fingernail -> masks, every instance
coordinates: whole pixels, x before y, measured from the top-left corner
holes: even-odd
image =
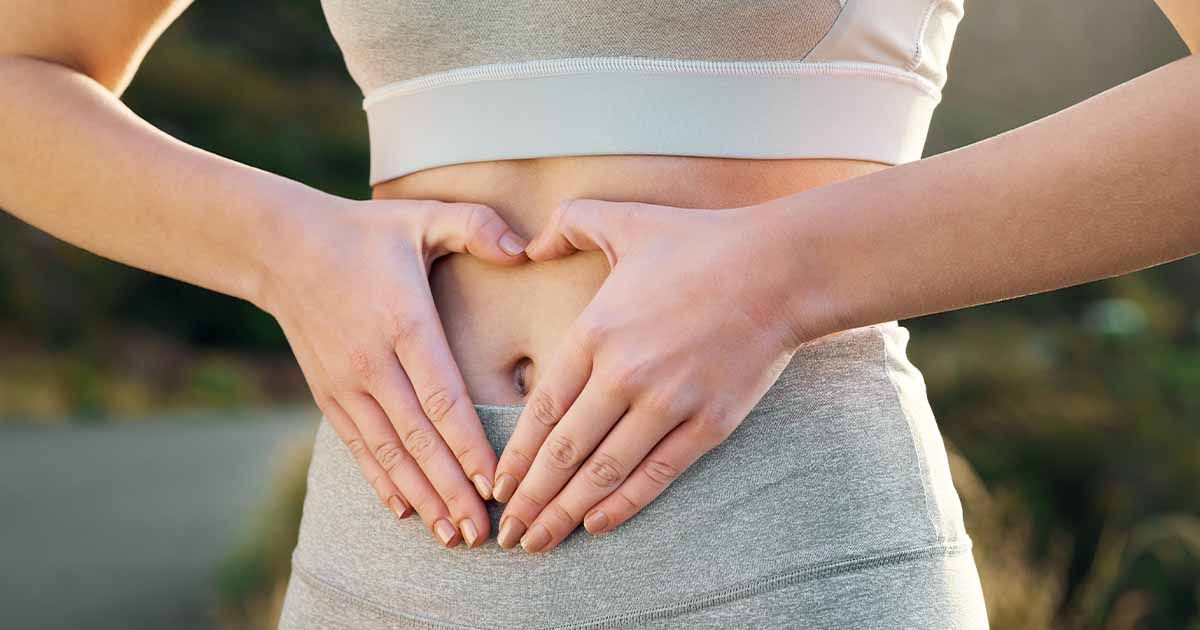
[[[596,510],[586,516],[584,522],[585,529],[590,533],[596,533],[602,530],[608,526],[609,520],[606,514],[602,511]]]
[[[443,542],[443,544],[449,546],[451,541],[457,533],[457,531],[453,525],[447,519],[439,519],[435,525],[435,530],[437,534]]]
[[[497,478],[493,496],[498,502],[506,503],[515,491],[517,486],[516,479],[509,474],[504,473]]]
[[[491,498],[492,494],[492,488],[490,482],[482,474],[478,474],[473,477],[473,481],[477,491],[483,500],[487,500]]]
[[[460,526],[463,536],[469,547],[474,546],[475,543],[478,537],[478,531],[474,523],[469,519],[464,519],[460,522]]]
[[[522,548],[527,552],[532,553],[541,550],[550,541],[550,532],[541,524],[539,523],[534,525],[531,529],[521,540]]]
[[[388,504],[398,519],[405,519],[409,514],[407,511],[408,507],[401,498],[397,496],[393,496],[389,499]]]
[[[502,236],[499,241],[499,245],[504,251],[510,255],[515,256],[522,253],[526,246],[526,242],[514,233],[509,231]]]
[[[525,531],[526,527],[520,520],[514,517],[507,517],[501,525],[497,539],[497,543],[504,549],[510,549],[516,545]]]

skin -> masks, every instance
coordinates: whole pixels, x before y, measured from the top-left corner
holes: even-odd
[[[353,454],[383,504],[402,519],[415,511],[442,545],[481,545],[490,532],[483,500],[490,496],[496,454],[488,443],[447,344],[431,296],[427,275],[434,260],[455,251],[502,266],[526,263],[522,241],[492,209],[482,204],[427,200],[359,201],[344,199],[186,145],[147,124],[117,100],[146,51],[187,2],[116,0],[112,2],[11,0],[0,5],[0,191],[0,208],[61,239],[111,259],[251,301],[276,317],[291,344],[319,407]]]
[[[514,527],[526,552],[543,552],[554,548],[581,523],[591,533],[609,532],[645,507],[698,458],[734,432],[800,344],[837,331],[1035,293],[1121,274],[1200,252],[1200,55],[1195,53],[1037,122],[961,149],[754,206],[713,213],[651,204],[581,199],[560,204],[548,229],[534,238],[526,252],[533,261],[553,260],[580,251],[602,251],[613,271],[572,328],[524,410],[496,471],[520,480],[513,493],[497,491],[498,499],[510,499],[500,522],[500,544],[515,545]],[[1200,37],[1200,2],[1171,1],[1160,4],[1193,52]]]
[[[0,5],[0,196],[0,208],[65,241],[111,259],[250,301],[277,318],[325,417],[353,455],[383,507],[403,519],[416,511],[438,544],[479,546],[491,534],[483,500],[490,496],[497,456],[485,438],[472,402],[522,402],[528,390],[514,386],[514,365],[521,364],[528,387],[539,379],[552,352],[609,272],[602,257],[585,255],[529,266],[519,239],[513,255],[500,248],[503,238],[542,230],[559,200],[586,195],[677,203],[716,209],[755,203],[884,168],[883,164],[832,160],[742,160],[664,156],[590,156],[461,164],[419,172],[375,186],[371,202],[343,199],[182,143],[143,121],[118,100],[156,39],[186,9],[187,1],[117,0],[110,2],[14,0]]]
[[[592,416],[622,435],[647,438],[614,461],[629,464],[607,492],[522,494],[549,507],[511,503],[504,517],[553,529],[561,496],[579,506],[602,494],[594,508],[568,518],[605,511],[607,532],[629,517],[734,426],[799,341],[840,329],[1036,291],[1121,272],[1193,252],[1191,214],[1179,208],[1196,190],[1181,187],[1195,168],[1195,122],[1182,103],[1195,97],[1195,64],[1138,88],[1133,97],[1083,116],[1058,114],[1067,124],[967,153],[972,159],[913,170],[934,159],[885,170],[885,165],[837,160],[728,160],[671,156],[595,156],[462,164],[424,171],[376,186],[370,203],[340,199],[177,142],[137,118],[117,100],[151,43],[188,3],[146,0],[41,3],[19,0],[0,7],[0,162],[0,206],[64,240],[114,259],[249,300],[279,318],[326,416],[353,452],[385,505],[408,498],[434,535],[438,521],[467,515],[486,539],[487,521],[467,479],[476,472],[491,480],[471,402],[531,402],[502,460],[496,494],[508,499],[536,457],[551,458],[531,420],[554,427],[588,386],[611,387],[647,414]],[[1197,41],[1195,0],[1164,0],[1161,4],[1190,46]],[[541,234],[528,250],[536,265],[498,249],[510,226],[522,235]],[[740,366],[732,376],[681,351],[711,342],[727,352],[705,355]],[[444,408],[453,409],[455,430],[405,432]],[[1105,144],[1149,127],[1172,139],[1142,147]],[[1137,165],[1155,187],[1112,176],[1114,164]],[[1041,264],[989,270],[981,251],[1007,262],[1030,255]],[[512,385],[516,364],[527,365],[534,394]],[[547,466],[547,475],[577,485],[578,475]],[[1077,256],[1064,256],[1063,235],[1079,238]],[[1107,214],[1088,214],[1116,199],[1133,199]],[[1024,225],[1018,237],[996,238],[1008,225]],[[415,458],[401,435],[418,435],[417,452]],[[462,367],[461,375],[441,347],[443,338]],[[692,377],[721,383],[721,389],[698,387]],[[1034,166],[1024,155],[1058,154]],[[745,272],[749,269],[776,269],[775,278]],[[430,290],[445,326],[429,311]],[[1159,99],[1149,110],[1128,102]],[[579,440],[580,460],[595,452]],[[1125,124],[1109,138],[1111,120]]]

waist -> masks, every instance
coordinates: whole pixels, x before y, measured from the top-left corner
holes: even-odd
[[[347,450],[325,422],[318,431],[294,564],[296,575],[393,619],[437,620],[439,627],[594,627],[608,627],[706,607],[795,584],[827,601],[846,601],[841,579],[885,564],[903,567],[901,583],[920,583],[931,576],[918,572],[913,560],[967,554],[971,543],[962,526],[961,506],[951,484],[946,455],[917,370],[906,359],[907,330],[891,323],[829,335],[802,347],[774,385],[730,437],[691,466],[648,507],[613,532],[594,537],[578,529],[550,553],[534,555],[503,550],[491,542],[477,549],[441,549],[415,518],[398,521],[378,503]],[[523,405],[476,405],[492,447],[501,449],[512,432]],[[489,502],[493,528],[503,506]]]
[[[482,203],[491,206],[520,233],[530,238],[545,226],[558,202],[568,198],[586,198],[638,202],[702,209],[717,209],[747,206],[886,168],[887,164],[854,160],[808,159],[765,160],[644,155],[556,157],[458,164],[424,170],[375,185],[374,199],[425,199]],[[609,268],[601,254],[589,252],[550,262],[503,269],[464,255],[450,255],[436,262],[431,274],[431,285],[453,354],[457,360],[473,402],[509,405],[521,401],[537,382],[539,367],[548,361],[560,339],[603,282]]]

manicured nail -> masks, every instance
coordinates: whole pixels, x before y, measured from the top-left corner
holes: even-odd
[[[526,552],[533,553],[538,551],[545,547],[550,540],[550,532],[541,524],[537,523],[531,529],[521,540],[522,547]]]
[[[526,242],[514,233],[509,231],[500,238],[499,243],[500,247],[508,254],[514,256],[521,254],[524,250],[526,246]]]
[[[585,517],[584,522],[585,529],[590,533],[594,534],[606,528],[609,523],[609,519],[603,511],[597,510],[590,513]]]
[[[511,498],[517,487],[517,483],[514,477],[507,473],[503,473],[497,478],[493,494],[493,497],[500,502],[505,503]]]
[[[398,519],[403,519],[410,515],[408,511],[408,507],[400,497],[394,495],[389,499],[388,504]]]
[[[525,525],[518,519],[510,516],[504,519],[501,525],[497,541],[500,546],[505,549],[510,549],[518,543],[526,529]]]
[[[474,486],[482,499],[487,500],[492,497],[492,487],[490,482],[482,474],[478,474],[473,477]]]
[[[435,525],[435,530],[443,542],[444,545],[450,546],[450,541],[456,536],[457,531],[450,521],[443,519],[439,519]]]
[[[467,543],[468,547],[473,547],[478,537],[478,531],[474,523],[469,519],[463,519],[460,523],[460,528],[462,532],[463,536]]]

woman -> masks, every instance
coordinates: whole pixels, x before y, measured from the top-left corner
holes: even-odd
[[[140,121],[117,101],[143,54],[185,2],[19,2],[0,8],[4,117],[0,121],[0,206],[53,234],[105,256],[250,300],[279,319],[323,412],[282,627],[426,628],[987,627],[982,596],[940,438],[918,373],[904,356],[907,333],[894,320],[1084,282],[1185,256],[1199,250],[1200,58],[1190,56],[1044,120],[960,150],[917,162],[962,7],[956,0],[648,3],[455,3],[324,0],[331,27],[364,94],[371,136],[373,201],[345,201],[181,144]],[[1200,44],[1200,2],[1158,0],[1191,49]]]

